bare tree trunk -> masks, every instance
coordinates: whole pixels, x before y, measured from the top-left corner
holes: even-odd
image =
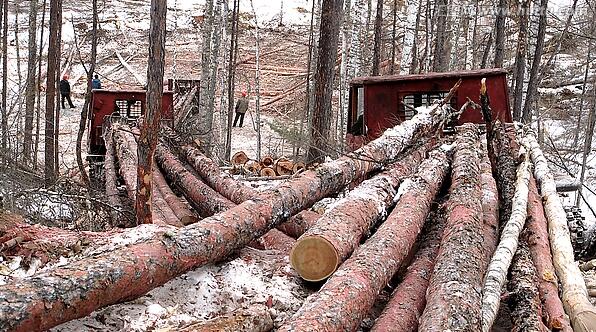
[[[30,163],[32,159],[31,156],[33,144],[33,119],[34,115],[35,99],[37,88],[36,84],[37,80],[35,74],[36,70],[37,48],[36,38],[37,34],[37,0],[31,0],[29,10],[29,28],[28,32],[29,36],[28,43],[28,62],[26,95],[25,108],[25,120],[23,146],[23,159],[26,164]]]
[[[333,91],[334,74],[335,63],[337,56],[340,22],[342,16],[343,6],[343,0],[324,0],[322,8],[321,23],[319,45],[319,58],[317,64],[317,71],[315,77],[315,95],[313,115],[313,121],[311,129],[312,144],[308,152],[308,160],[312,162],[320,162],[324,157],[329,149],[328,145],[329,143],[327,138],[330,137],[331,121],[331,99]]]
[[[213,153],[216,144],[220,142],[219,136],[217,135],[213,125],[215,112],[215,95],[219,64],[218,60],[220,52],[222,34],[220,33],[221,29],[225,24],[227,16],[227,12],[224,7],[224,0],[218,0],[218,1],[213,13],[214,17],[213,28],[213,32],[211,38],[211,45],[212,51],[210,52],[209,87],[206,112],[205,117],[205,127],[208,132],[206,138],[206,149],[208,153]],[[220,110],[223,109],[220,105]]]
[[[447,70],[449,56],[446,52],[447,34],[447,24],[448,4],[448,0],[437,0],[435,6],[437,6],[437,27],[435,45],[434,53],[433,58],[433,72],[442,72]]]
[[[238,30],[239,0],[234,0],[232,16],[232,25],[230,43],[230,50],[229,59],[230,59],[228,71],[228,105],[227,132],[225,148],[225,160],[229,160],[231,156],[231,141],[233,116],[234,102],[235,78],[235,72],[238,44]]]
[[[60,104],[60,99],[59,84],[61,77],[61,73],[62,41],[62,10],[63,0],[60,0],[60,9],[58,13],[58,20],[59,24],[58,27],[57,36],[58,44],[57,42],[56,65],[56,75],[57,89],[58,91],[56,95],[55,105],[55,113],[54,120],[55,118],[54,131],[54,146],[53,150],[54,154],[54,159],[53,157],[55,174],[56,180],[59,176],[59,146],[60,116],[61,105]]]
[[[374,42],[373,55],[372,76],[378,76],[379,74],[380,58],[382,33],[383,9],[383,5],[384,1],[378,0],[377,5],[375,23]]]
[[[582,120],[584,108],[585,97],[587,86],[588,77],[590,69],[592,45],[591,39],[588,44],[588,52],[586,56],[585,68],[581,94],[580,101],[577,124],[574,135],[574,139],[573,144],[574,147],[578,146],[579,136],[581,129]],[[576,205],[579,204],[580,195],[577,195],[576,200]]]
[[[390,73],[392,76],[395,72],[396,49],[396,37],[397,15],[397,0],[393,0],[392,15],[392,30],[391,51],[391,56]],[[400,69],[401,71],[401,67],[400,65]]]
[[[260,49],[259,42],[260,44],[259,27],[258,20],[256,12],[254,7],[253,0],[250,1],[250,2],[255,22],[255,63],[256,61],[255,70],[255,85],[256,103],[255,107],[256,121],[257,147],[256,152],[256,156],[257,160],[261,160],[261,135],[260,112]],[[281,24],[281,17],[280,19],[280,26]],[[283,7],[283,1],[282,3],[282,9]]]
[[[403,46],[401,54],[400,69],[400,74],[408,74],[415,67],[416,57],[416,38],[417,40],[416,22],[419,22],[419,16],[417,12],[419,7],[416,0],[409,0],[406,9],[406,20],[403,41]]]
[[[167,3],[167,0],[151,0],[151,20],[149,36],[150,41],[147,76],[147,108],[144,121],[141,126],[141,133],[138,144],[137,192],[136,197],[135,207],[138,224],[145,223],[152,223],[151,196],[152,198],[152,172],[155,149],[157,144],[162,108],[164,67],[165,61],[165,38]]]
[[[55,181],[57,176],[55,166],[55,137],[54,133],[55,119],[55,111],[57,96],[56,84],[57,85],[56,77],[58,70],[58,57],[60,45],[60,41],[58,37],[60,22],[61,0],[50,0],[50,25],[47,66],[46,91],[45,129],[45,138],[44,143],[45,147],[44,166],[45,182],[46,186],[52,185]]]
[[[522,109],[524,80],[526,64],[526,54],[528,42],[527,37],[528,19],[528,15],[530,0],[524,0],[520,3],[519,28],[515,68],[515,85],[513,109],[513,119],[520,122]]]
[[[201,60],[200,107],[196,118],[199,122],[191,125],[197,125],[198,129],[198,134],[201,135],[205,143],[204,149],[208,156],[210,156],[212,147],[211,142],[212,128],[207,126],[208,118],[213,116],[213,109],[209,108],[209,100],[213,100],[214,97],[211,93],[210,86],[212,85],[209,83],[217,77],[212,77],[210,71],[212,47],[211,46],[211,38],[214,33],[213,31],[214,13],[214,2],[217,0],[206,0],[205,5],[204,18],[202,28],[202,49]]]
[[[583,147],[582,164],[580,174],[579,184],[578,191],[576,198],[576,203],[581,196],[583,185],[585,178],[585,174],[587,162],[587,159],[592,149],[592,144],[594,129],[596,122],[596,87],[593,83],[592,88],[592,106],[589,113],[588,117],[588,121],[585,132],[585,138]]]
[[[90,105],[92,95],[91,94],[92,85],[91,84],[95,70],[97,53],[97,27],[98,23],[97,0],[92,0],[93,14],[93,18],[91,48],[91,54],[90,65],[87,74],[87,79],[86,81],[87,85],[85,101],[81,111],[81,118],[80,120],[76,143],[76,153],[77,163],[82,180],[86,185],[90,185],[90,181],[82,159],[82,141],[86,126],[88,115],[92,111]]]
[[[8,77],[8,60],[7,45],[8,41],[7,37],[8,31],[8,0],[3,0],[2,13],[3,11],[2,19],[3,23],[2,24],[2,66],[3,70],[2,74],[1,111],[1,123],[0,123],[2,138],[0,148],[0,154],[2,157],[0,168],[4,168],[7,162],[5,158],[8,153],[7,149],[8,133],[7,91]]]
[[[45,26],[45,21],[47,0],[44,0],[42,10],[41,29],[39,45],[39,55],[37,67],[37,76],[36,80],[37,94],[36,121],[35,126],[36,130],[34,147],[33,154],[33,166],[35,170],[37,170],[38,164],[38,156],[40,136],[41,100],[41,73],[43,53],[44,38]]]
[[[546,34],[547,20],[546,16],[547,10],[548,0],[540,0],[539,15],[539,19],[537,37],[529,79],[525,102],[522,113],[522,121],[525,123],[529,123],[531,119],[531,106],[536,97],[538,85],[537,79],[543,53],[545,34]],[[588,59],[591,50],[590,46],[588,49]]]
[[[503,66],[504,51],[505,31],[505,26],[506,14],[508,10],[508,4],[507,0],[499,0],[497,8],[496,24],[495,29],[496,33],[495,42],[495,50],[494,67],[499,68]]]

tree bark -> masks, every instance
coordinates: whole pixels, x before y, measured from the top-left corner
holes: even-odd
[[[25,164],[29,164],[32,160],[31,156],[33,144],[33,124],[35,101],[37,87],[36,83],[37,45],[36,39],[37,33],[37,19],[38,5],[37,0],[31,0],[29,7],[28,52],[27,75],[25,109],[25,119],[23,143],[23,159]]]
[[[167,3],[167,0],[151,0],[151,19],[149,37],[150,42],[147,75],[147,108],[144,120],[141,125],[141,133],[138,145],[138,155],[137,182],[135,208],[138,224],[147,223],[152,223],[152,212],[151,208],[152,188],[152,176],[153,160],[158,138],[162,107],[163,86],[163,82],[165,58],[165,38]]]
[[[82,159],[82,141],[86,126],[88,116],[92,111],[91,104],[91,94],[92,86],[91,84],[95,70],[97,54],[97,33],[98,19],[97,0],[92,0],[93,14],[93,21],[91,35],[92,33],[91,42],[91,54],[90,65],[87,74],[87,86],[85,99],[83,107],[81,111],[81,117],[78,130],[76,144],[76,153],[77,163],[83,182],[89,186],[90,185],[90,181]]]
[[[508,0],[499,0],[497,8],[496,24],[495,28],[496,32],[495,43],[495,50],[494,67],[499,68],[503,67],[504,50],[505,34],[505,27],[506,15],[508,11]]]
[[[119,195],[119,191],[117,187],[117,181],[115,159],[115,154],[113,134],[113,128],[107,128],[104,132],[104,140],[106,149],[104,165],[105,175],[105,191],[108,202],[112,208],[111,213],[112,225],[117,226],[124,226],[125,224],[121,214],[123,205]]]
[[[544,47],[544,42],[547,25],[547,12],[548,0],[540,0],[538,30],[536,40],[536,46],[534,52],[528,84],[526,97],[522,113],[522,121],[525,123],[529,123],[531,119],[531,106],[536,97],[538,85],[537,79]]]
[[[197,207],[197,210],[201,217],[208,217],[220,212],[222,212],[234,207],[233,203],[211,188],[202,181],[187,170],[184,166],[165,146],[158,144],[155,156],[157,162],[164,171],[167,178],[181,189],[186,197]]]
[[[530,0],[524,0],[519,3],[521,12],[519,16],[519,28],[518,39],[515,63],[515,85],[514,92],[513,115],[513,119],[516,121],[521,121],[524,82],[526,63],[526,55],[528,42],[527,37],[528,31],[528,13],[530,4]]]
[[[37,94],[36,99],[37,97],[36,117],[35,126],[36,129],[35,140],[33,151],[33,166],[34,170],[37,170],[38,164],[37,165],[39,148],[40,134],[41,103],[41,74],[42,62],[44,39],[45,26],[46,8],[47,0],[43,0],[42,14],[41,23],[41,29],[39,45],[39,60],[37,66],[37,79],[36,77]]]
[[[536,267],[538,278],[538,286],[543,307],[543,319],[546,325],[550,329],[555,329],[567,332],[572,332],[568,316],[566,315],[558,293],[558,282],[553,265],[553,260],[548,237],[547,222],[545,217],[541,198],[538,192],[535,181],[532,175],[529,185],[528,210],[528,218],[526,225],[528,236],[528,243],[533,262]]]
[[[372,68],[372,76],[378,76],[379,74],[380,59],[382,34],[383,12],[383,5],[384,1],[377,1],[376,16],[375,20],[374,33],[373,61]]]
[[[256,246],[260,249],[269,250],[277,250],[282,252],[287,255],[290,251],[294,245],[296,241],[291,237],[276,229],[272,229],[255,241]]]
[[[575,263],[573,249],[570,239],[566,216],[560,199],[556,191],[556,186],[546,160],[533,134],[529,133],[523,137],[523,144],[530,153],[535,166],[534,175],[539,184],[544,204],[544,208],[548,222],[548,229],[554,266],[561,283],[563,304],[567,313],[569,314],[574,331],[587,331],[596,330],[596,311],[589,300],[586,286],[580,270]]]
[[[290,321],[285,323],[278,331],[351,331],[356,330],[361,321],[372,307],[379,293],[387,284],[400,267],[412,249],[418,235],[421,231],[434,199],[449,169],[449,157],[445,151],[438,149],[430,153],[429,159],[422,162],[417,173],[408,180],[404,191],[392,213],[373,235],[354,253],[324,285],[320,291],[310,296]]]
[[[213,31],[214,13],[214,2],[217,0],[207,0],[205,3],[204,17],[201,29],[202,40],[201,67],[201,77],[200,88],[201,96],[199,102],[200,103],[198,129],[198,134],[202,136],[205,141],[205,150],[208,155],[210,155],[211,149],[211,129],[213,128],[208,127],[208,118],[213,116],[213,109],[209,108],[209,99],[213,100],[215,96],[211,94],[210,85],[211,80],[216,80],[216,77],[212,77],[210,72],[211,62],[211,55],[212,51],[211,43]]]
[[[234,102],[235,80],[235,71],[237,59],[238,41],[239,0],[233,0],[232,21],[229,56],[228,81],[228,103],[227,126],[227,131],[225,149],[225,160],[229,160],[231,155],[231,146]]]
[[[290,261],[293,267],[303,279],[310,281],[319,281],[327,278],[346,260],[374,225],[385,216],[388,210],[394,205],[394,201],[398,196],[398,188],[407,187],[406,183],[401,184],[403,178],[411,175],[422,160],[426,157],[426,153],[432,144],[427,142],[402,159],[387,167],[386,171],[364,182],[350,192],[342,199],[328,212],[321,216],[315,225],[309,229],[299,238],[290,255]]]
[[[167,183],[161,171],[154,164],[153,175],[153,179],[155,186],[159,191],[159,193],[163,198],[172,211],[175,215],[181,225],[188,225],[196,222],[198,219],[182,201],[176,196]]]
[[[293,216],[291,218],[277,226],[277,229],[294,238],[298,238],[317,223],[321,216],[320,214],[314,211],[304,210]]]
[[[520,164],[517,170],[517,177],[515,188],[515,194],[510,203],[512,207],[510,217],[502,231],[500,241],[488,267],[484,282],[482,302],[482,330],[486,332],[490,331],[498,312],[501,296],[501,291],[506,282],[508,270],[518,246],[519,238],[526,221],[527,211],[528,187],[531,166],[528,155],[526,153],[524,162]],[[506,204],[502,200],[501,204]]]
[[[536,284],[537,280],[536,269],[532,262],[527,243],[524,239],[521,239],[512,261],[509,281],[507,287],[509,291],[508,304],[511,311],[511,315],[513,326],[511,331],[516,332],[524,331],[529,332],[533,331],[538,332],[547,331],[546,327],[542,324],[541,317],[541,306],[538,289]]]
[[[444,51],[446,51],[447,35],[447,26],[448,6],[449,4],[447,0],[438,0],[435,5],[438,6],[437,11],[437,25],[435,46],[433,58],[433,72],[443,72],[448,70],[448,64],[449,54]]]
[[[488,266],[497,245],[499,234],[499,202],[497,185],[492,173],[492,168],[484,146],[482,152],[484,154],[480,164],[482,192],[482,202],[483,224],[484,248],[483,256],[484,267]]]
[[[55,117],[55,111],[57,96],[56,84],[57,86],[56,76],[59,56],[60,42],[58,38],[58,30],[61,23],[59,20],[61,8],[61,0],[50,0],[50,19],[48,52],[47,67],[46,92],[45,129],[45,142],[44,167],[45,185],[50,186],[55,182],[57,174],[55,167],[55,137],[54,133]]]
[[[444,209],[436,206],[436,210],[427,219],[425,226],[422,232],[421,245],[416,254],[412,263],[408,268],[406,273],[402,280],[391,296],[390,300],[370,331],[373,332],[390,332],[417,331],[418,327],[418,320],[422,313],[426,304],[425,296],[428,285],[435,263],[435,259],[439,250],[440,241],[443,231],[445,222]]]
[[[486,267],[482,259],[484,249],[482,200],[482,196],[478,150],[479,150],[479,139],[476,126],[466,124],[456,140],[450,196],[447,206],[448,216],[435,267],[430,281],[426,299],[427,305],[420,319],[419,331],[480,331],[481,323],[481,294],[483,278]]]
[[[423,137],[434,134],[452,115],[446,107],[436,108],[428,112],[421,112],[403,125],[386,130],[382,136],[351,154],[321,165],[316,170],[309,170],[275,188],[220,214],[183,228],[157,232],[148,239],[108,253],[80,260],[66,266],[50,269],[39,278],[15,282],[0,288],[0,312],[5,313],[0,318],[0,329],[9,329],[19,331],[36,331],[50,328],[68,320],[84,316],[101,307],[111,304],[133,299],[179,275],[198,267],[221,260],[265,233],[284,219],[309,207],[320,199],[340,190],[353,181],[373,171],[379,170],[382,164],[395,159],[405,148]]]
[[[330,88],[334,83],[335,62],[337,58],[337,54],[340,24],[343,8],[343,0],[324,0],[322,7],[322,15],[321,20],[317,69],[315,76],[315,85],[314,90],[315,94],[311,133],[311,146],[308,151],[308,160],[311,162],[321,162],[327,154],[330,147],[330,143],[328,139],[331,135],[331,102],[333,89]]]

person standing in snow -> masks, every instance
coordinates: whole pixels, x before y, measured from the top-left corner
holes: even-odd
[[[68,81],[68,75],[64,75],[60,83],[61,103],[62,109],[66,108],[64,103],[66,98],[67,102],[68,101],[70,109],[75,107],[72,102],[70,94],[71,94],[71,89],[70,84]]]
[[[243,121],[245,113],[248,109],[248,105],[249,103],[247,97],[246,99],[247,94],[244,90],[242,93],[242,97],[238,100],[236,104],[235,111],[236,115],[233,123],[233,127],[235,127],[239,119],[239,127],[243,127]]]
[[[100,79],[99,79],[97,74],[95,74],[93,79],[92,82],[92,89],[101,89],[102,87]]]

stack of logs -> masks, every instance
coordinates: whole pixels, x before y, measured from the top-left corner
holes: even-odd
[[[374,322],[373,331],[491,331],[502,300],[510,307],[512,331],[596,330],[596,312],[588,300],[587,289],[575,264],[564,213],[542,153],[531,133],[513,133],[512,128],[491,120],[487,96],[482,95],[482,110],[488,125],[485,142],[476,125],[462,125],[451,142],[437,139],[444,125],[458,115],[449,106],[438,104],[420,111],[414,118],[386,131],[383,136],[350,154],[298,175],[261,194],[225,173],[192,145],[160,143],[156,151],[155,190],[156,223],[185,224],[180,217],[192,213],[194,223],[183,227],[147,225],[148,235],[141,241],[59,267],[51,268],[38,277],[16,281],[0,289],[0,330],[44,330],[107,305],[133,299],[194,268],[222,260],[246,245],[288,252],[292,266],[307,281],[327,280],[318,292],[309,297],[295,315],[283,323],[279,331],[356,331],[371,311],[385,287],[400,280],[379,318]],[[129,196],[134,195],[134,174],[135,129],[114,128],[105,141],[114,143],[112,165],[105,165],[115,181],[123,181]],[[354,188],[322,215],[306,210],[318,201],[347,189]],[[160,171],[168,188],[161,188]],[[174,193],[179,192],[186,198],[184,202]],[[115,176],[117,163],[121,180]]]
[[[250,176],[269,178],[281,177],[286,178],[292,175],[297,174],[305,170],[305,162],[294,162],[285,157],[275,159],[271,156],[264,156],[260,161],[249,158],[244,151],[237,151],[232,157],[230,161],[232,166],[231,174],[242,174]]]

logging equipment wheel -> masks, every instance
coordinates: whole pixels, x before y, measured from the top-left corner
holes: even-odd
[[[596,243],[593,238],[594,231],[588,228],[585,223],[585,219],[582,215],[579,207],[573,206],[566,206],[564,209],[566,213],[570,236],[574,251],[574,255],[576,260],[589,258],[594,256]]]

